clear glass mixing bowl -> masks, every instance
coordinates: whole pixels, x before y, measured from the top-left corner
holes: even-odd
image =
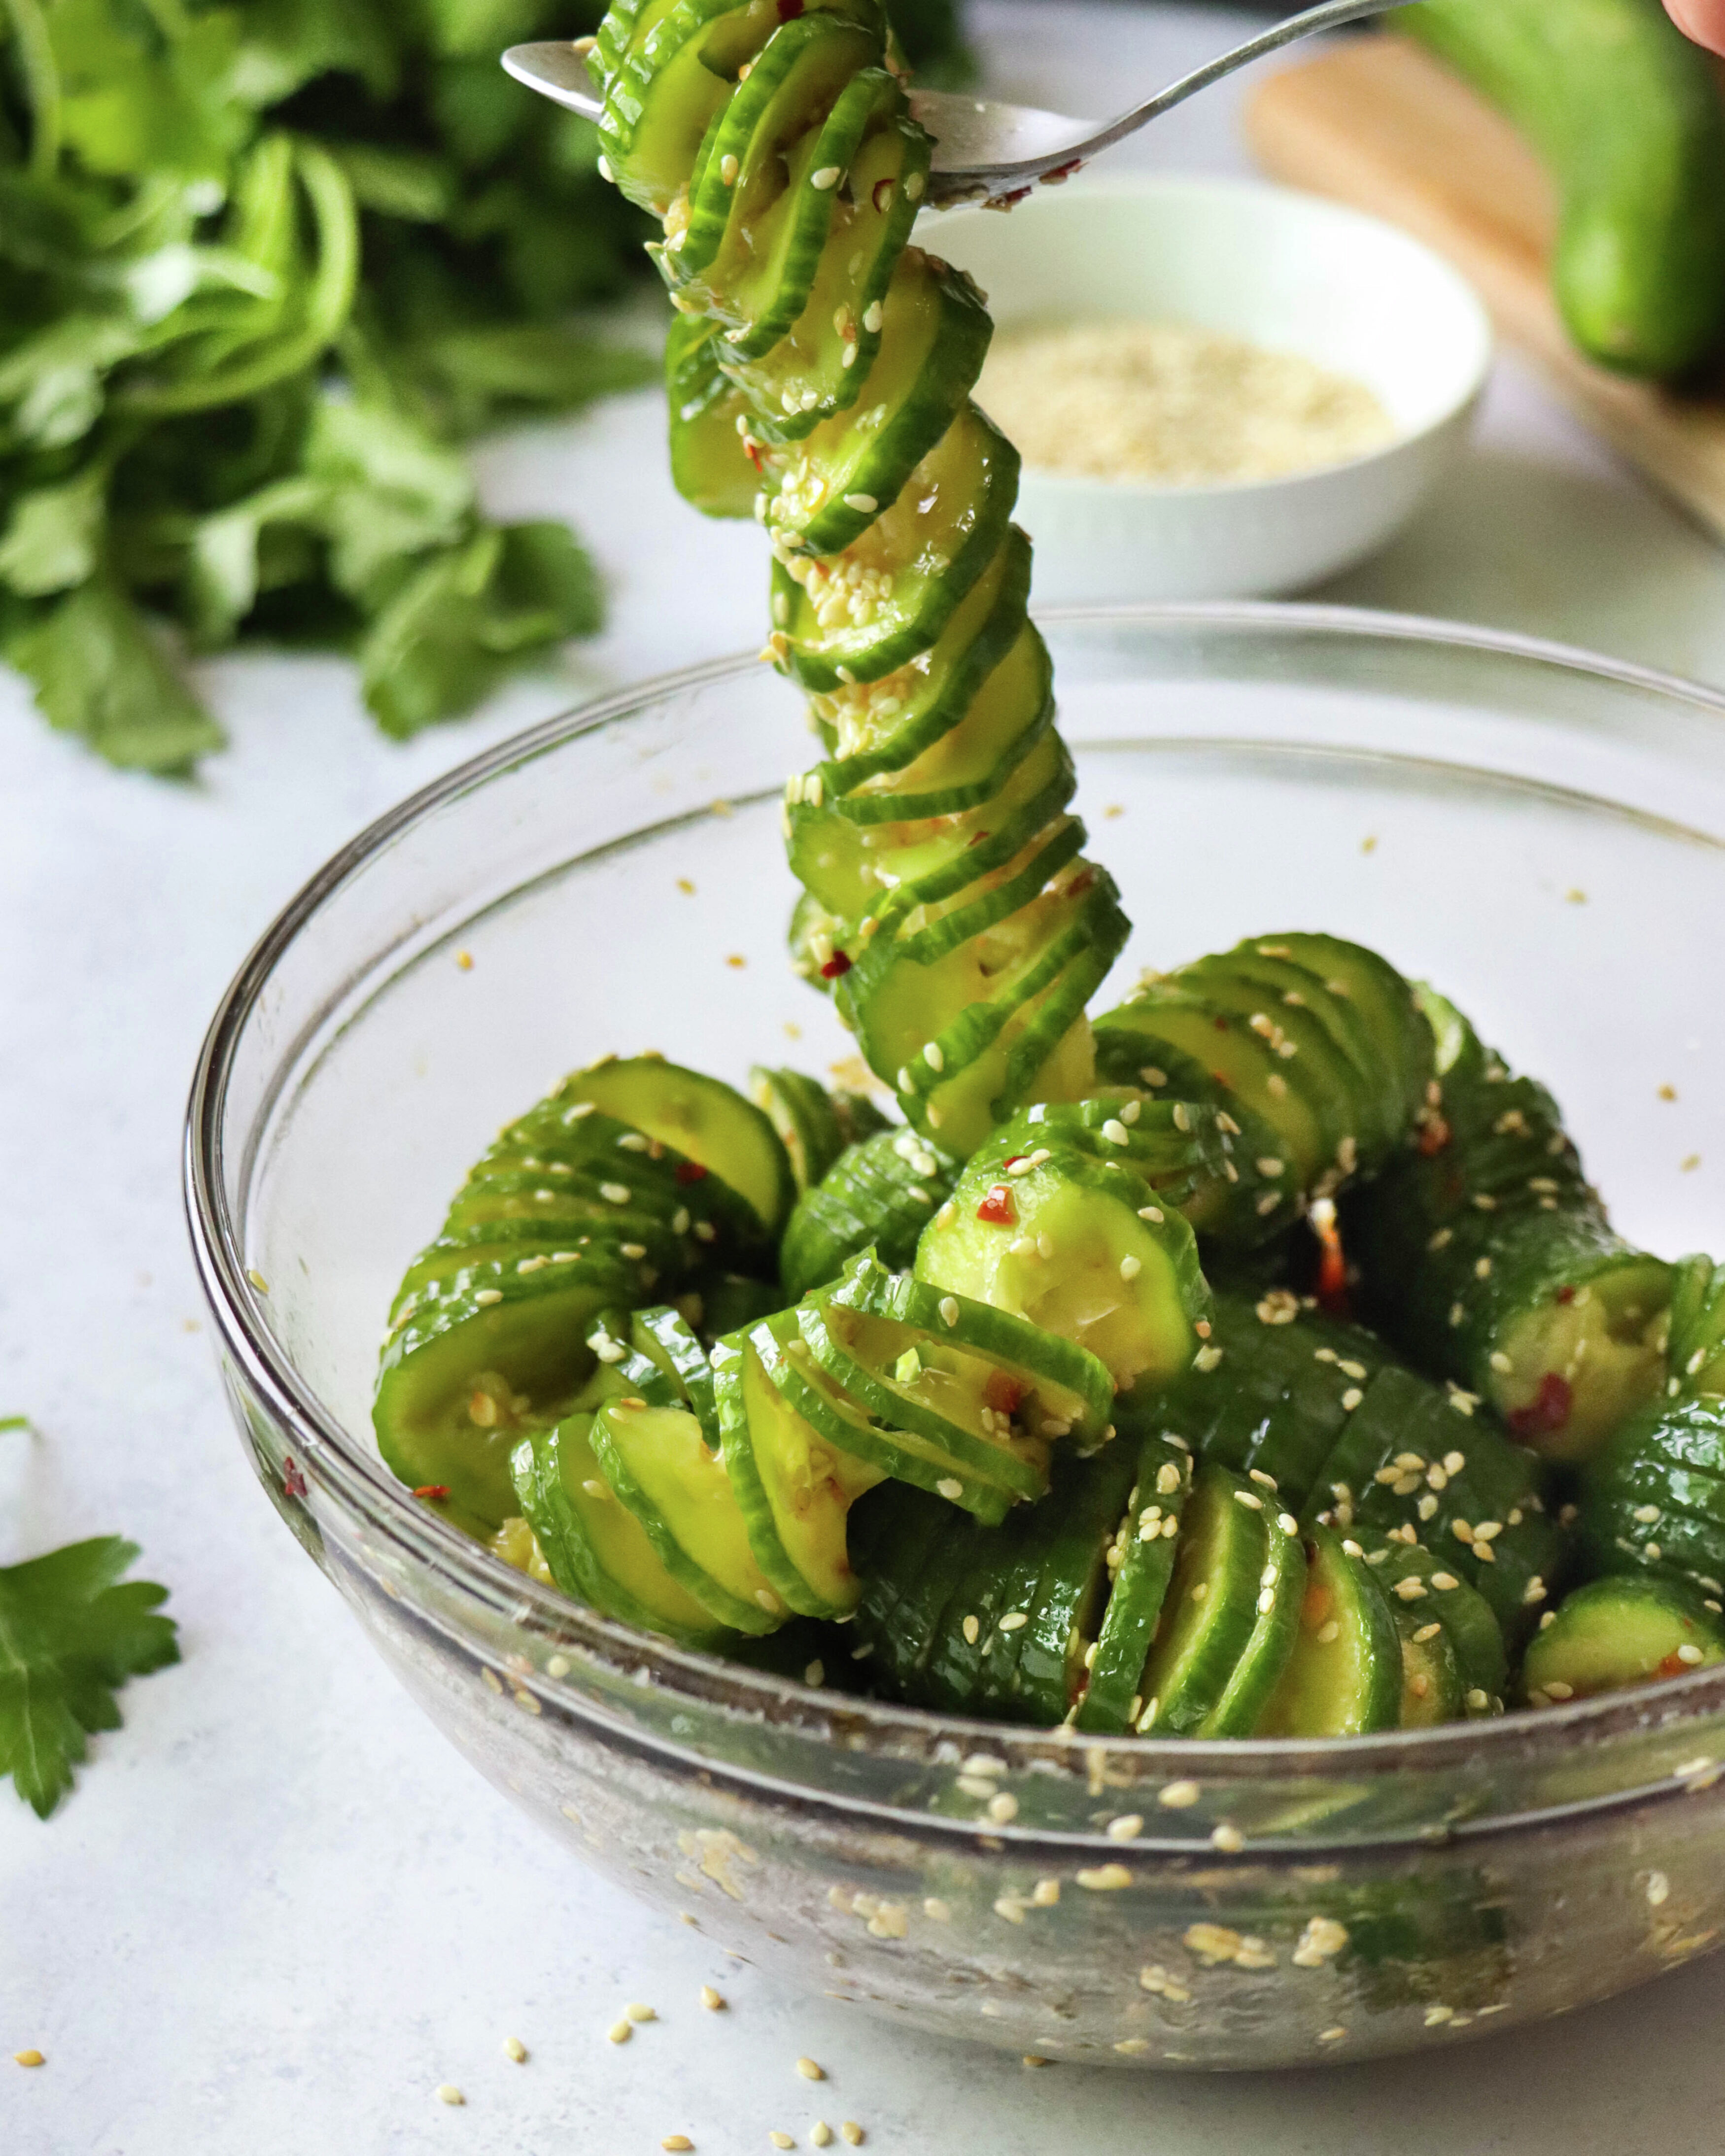
[[[793,891],[777,834],[778,783],[805,747],[796,698],[758,665],[730,660],[664,680],[547,725],[453,773],[356,839],[289,906],[242,970],[214,1019],[191,1096],[186,1166],[191,1227],[234,1412],[264,1488],[408,1688],[473,1763],[583,1860],[799,1983],[942,2031],[1061,2060],[1236,2067],[1357,2058],[1502,2027],[1604,1997],[1706,1949],[1725,1919],[1725,1668],[1543,1714],[1340,1743],[1091,1741],[875,1705],[689,1654],[568,1605],[469,1544],[390,1479],[372,1445],[367,1401],[390,1291],[489,1133],[571,1065],[648,1045],[739,1081],[752,1060],[824,1069],[850,1052],[827,1006],[787,972],[780,939]],[[1556,1087],[1625,1232],[1667,1252],[1720,1243],[1707,1167],[1725,1160],[1725,1100],[1704,1086],[1725,1011],[1725,700],[1692,685],[1504,637],[1317,608],[1235,607],[1058,613],[1046,619],[1096,853],[1117,872],[1137,929],[1131,963],[1168,963],[1256,931],[1318,926],[1369,942],[1460,997],[1490,1038]]]

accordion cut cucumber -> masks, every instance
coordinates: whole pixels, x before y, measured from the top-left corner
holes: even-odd
[[[1105,1612],[1093,1642],[1086,1647],[1083,1692],[1073,1720],[1081,1729],[1116,1732],[1132,1727],[1142,1709],[1142,1682],[1144,1666],[1163,1609],[1175,1563],[1175,1543],[1193,1466],[1189,1453],[1158,1434],[1144,1437],[1138,1452],[1136,1479],[1105,1559],[1111,1576]]]
[[[1197,1472],[1183,1515],[1174,1572],[1168,1590],[1166,1612],[1142,1672],[1144,1702],[1137,1727],[1158,1734],[1196,1735],[1217,1712],[1258,1625],[1260,1584],[1269,1566],[1270,1543],[1262,1497],[1253,1485],[1215,1466],[1205,1466]]]
[[[1725,1396],[1725,1267],[1698,1254],[1679,1260],[1672,1269],[1673,1289],[1669,1322],[1667,1393],[1674,1398],[1686,1394]]]
[[[1375,1173],[1415,1121],[1434,1071],[1434,1042],[1409,986],[1373,952],[1332,937],[1289,932],[1254,939],[1147,982],[1128,1003],[1096,1020],[1099,1073],[1113,1082],[1142,1085],[1222,1108],[1238,1127],[1237,1180],[1215,1193],[1199,1226],[1224,1242],[1252,1244],[1283,1228],[1312,1198],[1329,1195],[1358,1175]]]
[[[1363,1313],[1420,1366],[1491,1401],[1516,1436],[1554,1459],[1584,1461],[1662,1383],[1672,1268],[1615,1235],[1549,1094],[1533,1080],[1515,1077],[1456,1013],[1426,992],[1429,1004],[1444,1011],[1446,1060],[1440,1074],[1441,1103],[1380,1178],[1350,1199],[1343,1215],[1346,1247],[1358,1265]]]
[[[1725,1600],[1725,1400],[1707,1397],[1651,1406],[1623,1424],[1584,1473],[1579,1522],[1589,1568],[1608,1573],[1644,1572],[1694,1585],[1713,1602]]]
[[[1528,1705],[1543,1707],[1676,1676],[1725,1661],[1725,1633],[1715,1605],[1710,1612],[1696,1592],[1669,1579],[1632,1575],[1599,1578],[1572,1591],[1529,1644],[1522,1666],[1522,1691]]]
[[[787,1225],[780,1251],[781,1276],[786,1293],[793,1298],[835,1278],[850,1259],[871,1247],[882,1263],[896,1270],[911,1265],[922,1231],[952,1191],[961,1164],[942,1147],[915,1132],[892,1130],[876,1132],[845,1148],[815,1186],[800,1196]]]
[[[1365,1548],[1366,1560],[1379,1577],[1404,1641],[1404,1675],[1407,1676],[1406,1642],[1432,1625],[1439,1626],[1445,1636],[1463,1690],[1451,1717],[1473,1717],[1502,1712],[1508,1684],[1508,1664],[1503,1631],[1486,1599],[1436,1555],[1401,1530],[1395,1539]]]

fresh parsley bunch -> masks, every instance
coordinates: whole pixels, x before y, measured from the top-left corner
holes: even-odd
[[[454,444],[510,417],[563,411],[652,372],[642,355],[604,348],[571,326],[573,309],[613,295],[640,265],[641,221],[598,176],[596,130],[511,82],[497,63],[510,43],[590,31],[603,9],[597,0],[0,0],[0,653],[31,678],[44,716],[123,766],[178,771],[223,741],[148,618],[172,621],[193,650],[215,650],[248,634],[353,648],[377,722],[398,737],[471,706],[509,666],[599,624],[601,597],[590,562],[562,523],[489,524]],[[896,0],[894,13],[912,58],[938,80],[963,66],[953,0]]]
[[[591,28],[594,0],[0,0],[0,651],[32,679],[44,715],[122,765],[177,770],[222,741],[146,617],[172,620],[193,649],[215,649],[248,633],[357,649],[367,701],[384,730],[399,736],[470,706],[510,665],[598,624],[600,596],[590,562],[562,523],[489,524],[454,444],[511,415],[564,410],[650,371],[639,356],[603,349],[570,326],[572,309],[615,291],[639,251],[631,211],[596,176],[594,130],[508,81],[497,55],[512,40]]]

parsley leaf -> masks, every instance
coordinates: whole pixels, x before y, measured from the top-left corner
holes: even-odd
[[[121,1579],[139,1553],[135,1545],[115,1536],[79,1543],[0,1573],[0,1778],[10,1773],[18,1794],[44,1820],[72,1784],[74,1767],[86,1757],[86,1732],[110,1730],[121,1725],[114,1691],[132,1676],[146,1674],[178,1660],[175,1623],[155,1613],[167,1591],[153,1583]]]

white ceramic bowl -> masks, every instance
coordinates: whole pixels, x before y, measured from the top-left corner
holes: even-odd
[[[1024,470],[1018,516],[1037,543],[1035,594],[1043,602],[1164,600],[1274,596],[1308,586],[1367,557],[1404,525],[1464,440],[1491,360],[1491,325],[1472,289],[1438,256],[1390,225],[1314,197],[1266,184],[1141,176],[1040,190],[1008,216],[968,208],[924,218],[918,240],[978,277],[999,326],[1092,318],[1158,320],[1208,328],[1309,359],[1373,389],[1395,423],[1396,437],[1384,448],[1348,461],[1271,480],[1181,486]]]

